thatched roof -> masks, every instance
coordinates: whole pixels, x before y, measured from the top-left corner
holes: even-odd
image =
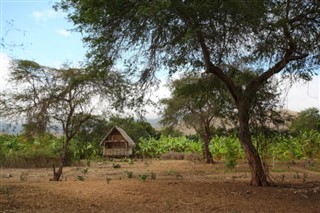
[[[104,146],[103,145],[108,136],[112,134],[114,131],[118,131],[128,143],[130,147],[134,148],[136,146],[134,142],[126,132],[122,129],[120,127],[114,126],[109,132],[103,139],[100,143],[100,146]]]

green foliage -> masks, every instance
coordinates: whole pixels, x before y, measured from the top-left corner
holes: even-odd
[[[202,143],[197,141],[190,140],[185,137],[166,137],[162,136],[157,140],[153,138],[143,139],[140,140],[138,154],[140,154],[145,157],[157,158],[158,157],[162,154],[172,151],[177,152],[196,153],[201,154],[202,152]]]
[[[174,169],[170,168],[167,170],[167,175],[170,176],[174,175],[175,173],[176,175],[176,171]]]
[[[222,119],[226,117],[226,113],[232,101],[227,94],[225,86],[217,78],[210,76],[201,77],[200,75],[190,74],[172,82],[170,86],[172,94],[171,98],[162,99],[161,102],[165,106],[160,123],[165,126],[174,126],[178,124],[186,125],[195,129],[200,133],[205,131],[204,127],[210,130],[213,128],[213,119],[218,118]]]
[[[134,159],[130,158],[128,158],[127,161],[129,165],[133,165],[134,163]]]
[[[18,167],[22,168],[37,167],[47,167],[59,163],[59,157],[61,153],[62,149],[62,144],[60,140],[56,138],[51,135],[45,135],[32,141],[27,140],[27,138],[23,135],[0,135],[0,156],[1,160],[0,162],[0,166],[9,167]]]
[[[126,171],[127,176],[129,179],[133,178],[133,172],[131,171]]]
[[[77,178],[77,180],[81,181],[85,181],[85,177],[78,175]]]
[[[320,156],[320,132],[312,131],[307,131],[295,136],[282,136],[280,135],[275,137],[273,142],[270,148],[270,155],[280,160],[303,159],[301,158],[314,159]]]
[[[83,159],[90,159],[94,158],[98,156],[102,156],[102,150],[101,152],[100,142],[107,133],[107,120],[99,116],[91,116],[91,118],[86,122],[82,125],[72,144],[70,148],[71,149],[73,150],[73,154],[75,158],[80,160]]]
[[[18,167],[22,168],[39,167],[50,167],[54,164],[58,164],[60,156],[62,152],[62,139],[51,135],[45,135],[34,140],[29,140],[23,135],[0,135],[0,166],[7,167]],[[265,136],[261,134],[253,138],[254,146],[263,146],[260,144],[265,144],[263,149],[257,149],[263,153],[265,159],[271,159],[285,161],[304,159],[312,160],[320,158],[320,132],[316,131],[306,131],[296,135],[285,135],[277,134]],[[163,154],[172,152],[177,154],[182,153],[196,153],[202,156],[202,142],[189,139],[186,137],[166,137],[162,136],[157,140],[153,138],[141,139],[139,150],[137,150],[137,154],[146,157],[156,158]],[[227,167],[231,168],[236,165],[236,160],[245,158],[244,152],[237,138],[233,136],[216,136],[212,138],[209,148],[215,159],[221,159],[225,161]],[[78,157],[71,154],[72,158],[69,160],[78,160]],[[119,168],[120,164],[113,163],[113,168]],[[131,159],[127,159],[129,164],[135,162]],[[70,152],[74,152],[75,147],[71,146]],[[87,168],[84,168],[83,173],[89,172]]]
[[[139,177],[143,182],[145,182],[148,176],[149,178],[149,175],[145,174],[140,174]]]
[[[234,137],[226,137],[224,136],[218,137],[219,136],[212,138],[211,143],[209,147],[211,152],[214,157],[219,159],[223,158],[225,162],[226,167],[231,169],[235,167],[236,166],[236,162],[238,158],[242,158],[244,157],[244,153],[242,147],[240,146],[239,139]]]
[[[236,147],[232,146],[234,144],[232,143],[228,143],[226,144],[227,152],[225,158],[225,164],[227,168],[232,169],[236,166],[236,162],[238,158],[238,155]]]
[[[89,170],[88,166],[87,168],[81,170],[82,175],[83,174],[87,174],[88,172],[88,168]]]
[[[296,118],[294,118],[290,126],[290,131],[293,133],[298,134],[301,132],[312,131],[320,131],[320,113],[318,109],[316,108],[310,108],[300,112]]]
[[[78,160],[87,159],[87,164],[90,164],[90,159],[101,157],[102,155],[101,147],[97,146],[97,141],[83,141],[83,143],[82,143],[76,139],[74,139],[70,145],[70,146],[69,150],[74,160]],[[86,165],[89,166],[91,165]]]
[[[55,5],[55,9],[60,9],[68,13],[68,18],[75,25],[75,29],[83,35],[89,50],[88,56],[94,67],[100,70],[107,70],[119,61],[125,59],[125,76],[135,77],[141,81],[143,88],[155,82],[155,72],[167,69],[170,74],[183,70],[187,72],[193,71],[197,72],[204,71],[219,78],[227,88],[234,101],[239,113],[238,120],[248,131],[243,134],[242,143],[252,147],[248,121],[252,105],[255,101],[259,89],[273,76],[278,73],[293,75],[308,80],[318,71],[320,58],[319,16],[320,5],[311,0],[301,1],[259,1],[255,0],[223,1],[172,1],[166,0],[144,1],[119,0],[98,1],[76,0],[61,0]],[[258,167],[252,176],[259,177],[252,180],[255,185],[268,185],[259,159],[251,165]],[[258,75],[245,84],[238,83],[238,76],[253,67],[261,70]],[[138,88],[137,94],[144,94],[145,90],[141,89],[135,83],[134,88]],[[231,70],[238,74],[233,76]],[[249,151],[246,156],[251,157]]]
[[[72,151],[75,159],[88,159],[97,157],[102,156],[102,150],[99,143],[111,129],[115,126],[117,126],[125,130],[129,136],[133,139],[137,146],[140,138],[158,137],[158,134],[148,121],[136,120],[131,117],[124,118],[115,116],[112,117],[108,120],[104,118],[97,116],[92,116],[80,129],[79,133],[76,135],[75,139],[71,144],[70,148]]]
[[[231,158],[242,158],[244,157],[244,153],[242,148],[239,142],[239,139],[235,137],[231,137],[221,136],[222,137],[217,136],[212,138],[209,148],[210,148],[210,152],[212,153],[215,158],[219,159],[224,158],[222,159]]]

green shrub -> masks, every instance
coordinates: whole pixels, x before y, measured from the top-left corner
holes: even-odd
[[[235,167],[237,159],[243,156],[244,154],[241,146],[238,139],[234,137],[213,137],[209,146],[210,151],[214,157],[218,158],[219,159],[224,159],[226,167],[231,169]]]
[[[140,174],[139,177],[144,183],[149,175],[145,174]]]
[[[172,152],[175,153],[196,153],[201,154],[202,152],[202,143],[198,141],[194,141],[185,137],[171,137],[169,136],[167,137],[162,136],[157,140],[153,138],[144,139],[140,139],[139,146],[139,150],[136,152],[144,157],[146,157],[157,158],[166,153]]]

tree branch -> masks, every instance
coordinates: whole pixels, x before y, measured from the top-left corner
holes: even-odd
[[[237,89],[233,81],[224,73],[222,69],[216,66],[211,62],[210,55],[208,48],[205,43],[205,39],[203,33],[199,28],[197,31],[198,42],[199,41],[204,58],[205,64],[207,69],[206,72],[213,74],[219,78],[221,80],[222,80],[227,87],[231,94],[235,102],[238,103],[239,99],[240,99],[239,94],[237,91]]]

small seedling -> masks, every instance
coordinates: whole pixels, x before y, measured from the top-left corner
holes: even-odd
[[[167,175],[169,175],[170,176],[175,174],[176,173],[174,169],[171,168],[167,170]]]
[[[140,174],[139,177],[141,180],[145,182],[148,176],[147,174]]]
[[[88,172],[88,167],[82,170],[81,171],[82,174],[87,174]]]
[[[117,163],[113,163],[113,168],[121,168],[121,165]]]
[[[151,179],[152,180],[156,180],[156,176],[157,178],[156,173],[152,172],[151,173],[151,177],[150,175]]]
[[[86,180],[85,179],[84,177],[79,175],[78,177],[77,175],[77,180],[82,181]]]
[[[127,176],[129,179],[133,178],[133,172],[131,171],[126,171]]]
[[[134,160],[130,158],[128,158],[128,164],[132,165],[133,163],[134,165]]]

